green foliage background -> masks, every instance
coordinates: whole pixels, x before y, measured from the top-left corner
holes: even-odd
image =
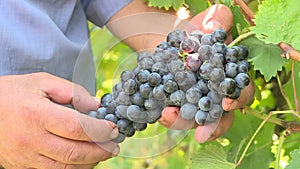
[[[237,43],[247,46],[250,52],[249,60],[252,66],[251,74],[256,90],[253,102],[245,109],[236,111],[234,123],[231,129],[222,137],[214,141],[202,144],[196,143],[193,138],[193,131],[189,131],[186,137],[174,148],[162,154],[151,157],[143,158],[116,157],[100,163],[95,169],[130,169],[134,168],[143,169],[189,169],[227,169],[231,168],[246,169],[263,169],[274,168],[279,169],[283,168],[292,169],[300,168],[299,158],[300,134],[295,132],[287,136],[283,135],[288,129],[277,124],[283,121],[298,123],[300,119],[293,115],[295,108],[295,95],[300,96],[300,79],[300,63],[294,62],[294,79],[292,75],[292,61],[280,57],[282,51],[275,45],[282,41],[292,44],[294,48],[299,49],[299,39],[300,35],[299,26],[300,22],[298,0],[267,0],[261,1],[252,0],[247,4],[256,13],[255,28],[246,21],[238,6],[232,5],[232,0],[220,0],[214,2],[226,4],[232,10],[234,17],[233,37],[237,38],[250,31],[249,35]],[[90,24],[92,46],[95,57],[97,70],[96,74],[97,80],[98,97],[111,91],[114,84],[118,83],[120,73],[125,70],[131,70],[135,67],[137,54],[129,47],[112,35],[105,27],[101,29]],[[193,16],[209,7],[211,1],[201,0],[169,0],[165,1],[155,0],[147,0],[148,6],[168,9],[172,8],[176,10],[183,5],[188,7]],[[137,134],[133,137],[142,137],[154,135],[160,132],[168,131],[157,123],[148,127],[146,131]],[[145,147],[144,152],[151,152],[153,147],[160,147],[163,142],[157,141]],[[272,111],[280,113],[273,116],[266,122],[267,115]],[[245,157],[238,167],[236,164],[244,152]],[[292,83],[293,78],[297,90],[295,92]],[[248,143],[250,148],[244,151]],[[282,96],[281,88],[286,95]],[[285,26],[283,32],[281,29],[283,24]],[[169,136],[177,137],[176,133]],[[257,135],[251,140],[256,131]],[[259,126],[263,123],[262,127],[259,131]]]

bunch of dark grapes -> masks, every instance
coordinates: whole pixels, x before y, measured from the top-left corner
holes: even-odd
[[[133,70],[126,70],[122,72],[120,82],[114,86],[112,94],[105,94],[101,99],[101,107],[96,111],[90,111],[89,115],[95,118],[109,120],[116,124],[119,130],[119,136],[114,140],[121,143],[126,137],[130,137],[134,135],[136,131],[142,131],[146,129],[148,123],[154,123],[160,118],[162,110],[168,106],[176,106],[180,107],[180,116],[185,119],[189,120],[194,119],[200,126],[212,122],[221,117],[224,113],[222,106],[222,99],[225,97],[236,99],[240,96],[241,90],[251,82],[248,73],[251,65],[245,60],[248,55],[248,49],[244,46],[239,46],[227,47],[224,43],[226,39],[226,32],[221,29],[217,29],[211,34],[203,34],[199,31],[195,31],[190,33],[180,30],[176,30],[168,34],[167,41],[159,44],[156,48],[154,53],[143,52],[139,53],[137,58],[138,64]]]

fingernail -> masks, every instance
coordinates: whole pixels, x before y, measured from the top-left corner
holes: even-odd
[[[114,139],[118,136],[119,132],[118,133],[118,128],[115,126],[112,131],[110,135],[110,139]]]
[[[216,19],[212,19],[208,21],[204,26],[205,29],[213,31],[214,30],[218,28],[222,28],[222,24],[217,20]]]
[[[118,156],[118,155],[120,151],[120,149],[118,145],[112,152],[112,157]]]

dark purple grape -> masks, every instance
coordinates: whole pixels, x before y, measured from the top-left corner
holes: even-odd
[[[198,59],[198,54],[196,53],[194,54],[189,55],[186,59],[186,67],[192,71],[198,71],[199,67],[200,69],[201,63],[202,63],[200,59]]]
[[[225,30],[221,29],[218,29],[214,30],[214,31],[212,35],[212,39],[216,42],[219,42],[224,43],[226,40],[227,36]]]

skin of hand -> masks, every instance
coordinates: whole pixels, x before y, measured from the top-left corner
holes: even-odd
[[[96,165],[99,161],[103,161],[116,155],[119,151],[119,145],[109,140],[115,138],[118,134],[117,126],[109,121],[95,119],[78,112],[86,112],[90,110],[94,110],[99,107],[100,102],[89,94],[84,88],[68,81],[46,73],[32,73],[34,74],[1,76],[0,79],[0,164],[7,169],[33,168],[70,169],[89,169]],[[72,105],[75,109],[62,105]]]
[[[234,100],[228,98],[224,98],[222,102],[222,106],[224,110],[229,111],[227,115],[222,116],[222,117],[217,123],[213,123],[202,126],[197,125],[194,120],[186,120],[182,118],[179,114],[180,111],[178,107],[168,107],[163,110],[162,116],[159,120],[160,124],[161,124],[168,128],[185,130],[193,128],[197,128],[196,129],[194,137],[197,142],[202,143],[208,141],[214,140],[222,135],[230,129],[232,125],[234,117],[233,110],[241,108],[252,100],[254,93],[254,87],[252,81],[247,87],[242,90],[241,95],[238,99]],[[229,35],[227,38],[226,43],[229,43],[232,39],[231,33],[231,29],[233,24],[233,16],[229,8],[223,5],[220,4],[212,6],[206,10],[200,13],[190,20],[190,23],[200,30],[204,33],[212,33],[214,29],[220,28],[224,29]]]

